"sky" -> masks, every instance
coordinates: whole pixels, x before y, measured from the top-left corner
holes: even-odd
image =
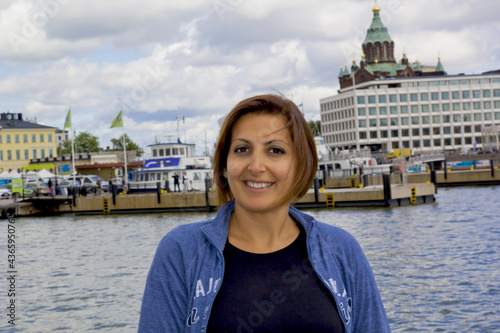
[[[361,59],[361,45],[372,20],[373,0],[114,0],[0,0],[0,112],[23,113],[23,118],[62,129],[70,107],[73,127],[77,134],[85,131],[99,138],[101,148],[111,146],[110,139],[119,137],[124,131],[143,149],[156,142],[167,142],[180,136],[181,141],[197,144],[198,152],[211,152],[219,130],[218,120],[222,118],[241,100],[257,94],[279,92],[300,105],[307,120],[320,120],[319,99],[337,94],[339,67]],[[498,15],[500,4],[499,0],[379,0],[380,15],[395,45],[395,56],[405,52],[411,63],[417,60],[423,65],[435,66],[439,55],[447,74],[474,74],[500,69],[500,21]],[[112,121],[123,110],[124,128],[110,128]]]

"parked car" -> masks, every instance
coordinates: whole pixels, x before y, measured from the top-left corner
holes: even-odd
[[[10,185],[8,184],[4,184],[0,190],[0,199],[11,199],[12,197],[12,193],[9,189],[7,185]]]
[[[87,193],[96,193],[97,178],[101,180],[102,188],[103,192],[107,192],[109,187],[108,182],[103,179],[102,177],[95,175],[79,175],[75,176],[71,176],[65,179],[71,182],[75,179],[75,181],[79,183],[83,181]]]
[[[36,182],[37,183],[29,183],[25,185],[25,186],[33,191],[35,195],[43,195],[47,196],[50,195],[50,190],[48,186],[48,185],[49,184]]]

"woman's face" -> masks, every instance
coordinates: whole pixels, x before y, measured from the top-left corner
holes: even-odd
[[[267,212],[287,206],[291,203],[285,199],[289,194],[296,175],[297,158],[292,139],[283,119],[279,116],[269,115],[258,115],[250,114],[242,117],[233,126],[229,153],[227,159],[227,177],[230,189],[235,199],[235,204],[248,212]]]

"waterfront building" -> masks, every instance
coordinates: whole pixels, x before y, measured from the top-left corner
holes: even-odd
[[[376,5],[373,9],[374,17],[362,47],[363,53],[359,68],[353,60],[350,73],[346,66],[339,74],[340,89],[336,95],[320,99],[322,132],[326,145],[332,149],[369,148],[373,151],[391,152],[397,149],[413,149],[414,153],[450,150],[472,150],[479,147],[488,150],[498,149],[500,118],[500,71],[494,71],[476,75],[447,75],[439,57],[436,67],[421,65],[418,61],[413,64],[409,62],[405,53],[398,64],[393,57],[394,45],[380,19],[379,14],[380,8]]]
[[[57,128],[43,125],[30,121],[23,120],[22,113],[13,113],[8,112],[0,114],[0,171],[20,170],[23,166],[28,165],[32,159],[40,161],[46,158],[57,157],[56,134]]]

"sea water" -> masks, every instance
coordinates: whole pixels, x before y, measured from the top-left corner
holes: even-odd
[[[304,211],[321,221],[341,227],[353,234],[360,243],[372,266],[393,332],[500,332],[500,186],[439,189],[435,202],[421,205],[386,208],[368,208],[316,209]],[[7,245],[8,221],[0,220],[2,263],[1,303],[0,332],[135,332],[137,328],[144,284],[157,245],[164,234],[178,225],[212,218],[214,213],[189,213],[185,212],[97,216],[20,217],[15,219],[16,252],[15,259],[16,278],[15,283],[15,326],[9,325],[7,292],[8,288]]]

